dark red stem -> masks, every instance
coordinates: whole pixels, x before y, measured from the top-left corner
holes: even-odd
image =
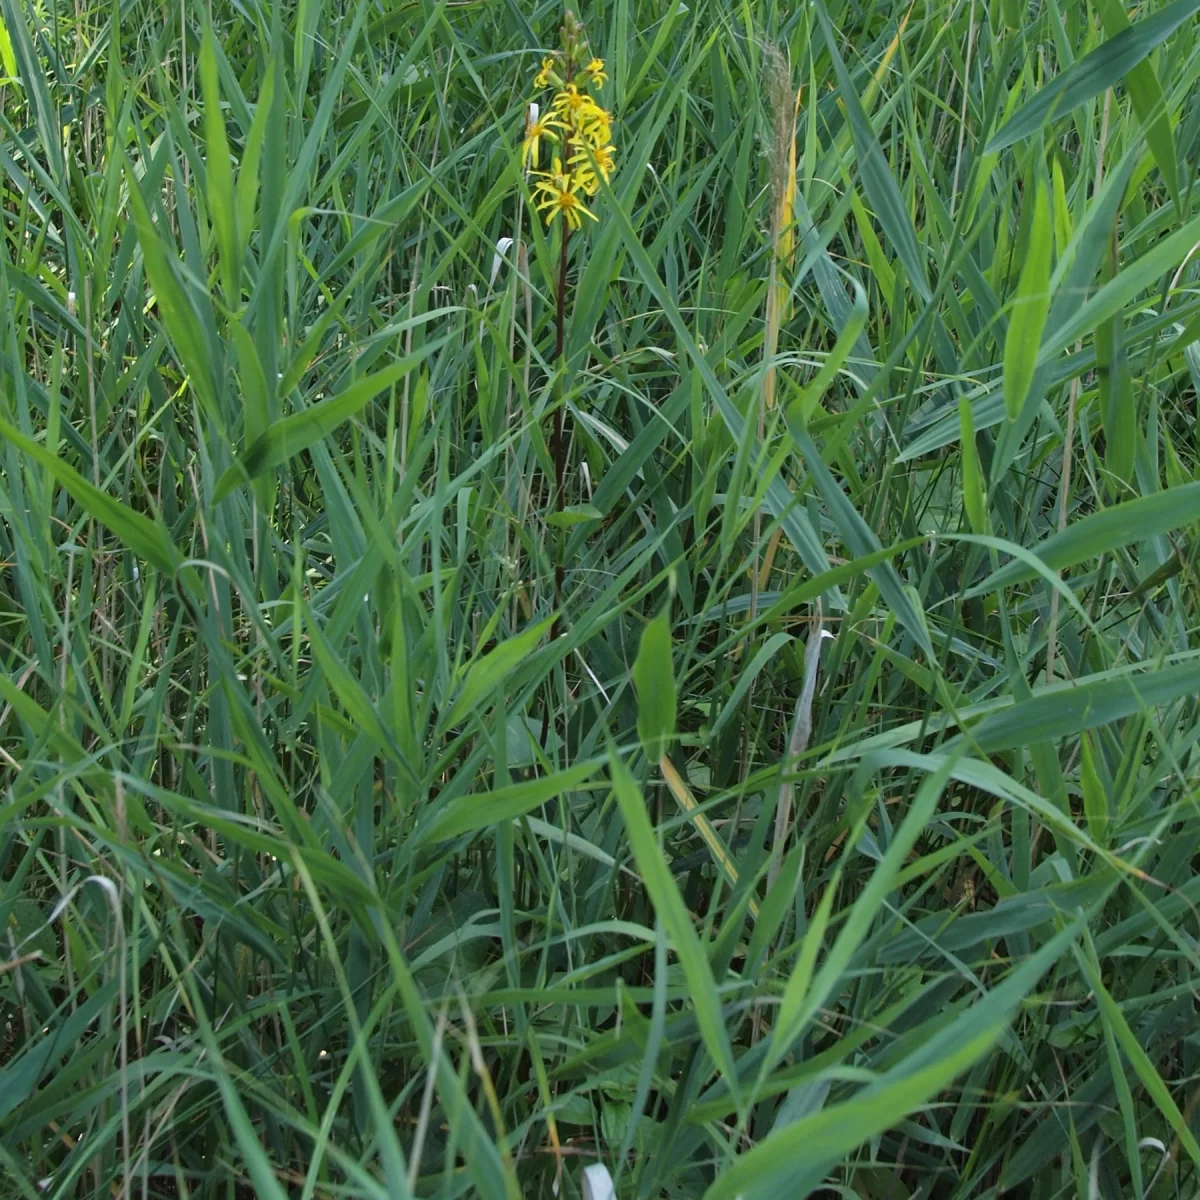
[[[561,222],[560,262],[556,300],[556,338],[553,362],[555,370],[562,370],[564,352],[568,277],[569,245],[571,229],[564,215]],[[566,455],[564,428],[565,397],[560,394],[555,410],[552,448],[555,470],[554,502],[555,512],[561,514],[564,506]],[[557,544],[555,558],[555,597],[559,612],[551,632],[553,638],[561,631],[561,613],[563,602],[564,565],[563,561],[564,535],[561,526],[557,532]],[[573,53],[568,53],[566,78],[568,85],[573,78],[574,68]],[[569,137],[563,147],[569,161],[572,147]]]

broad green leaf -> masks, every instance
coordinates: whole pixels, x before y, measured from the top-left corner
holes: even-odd
[[[0,418],[0,435],[50,472],[87,513],[114,533],[135,555],[168,575],[173,575],[183,560],[183,556],[161,524],[109,496],[40,444],[25,436],[6,421]]]
[[[1049,286],[1052,246],[1052,233],[1046,188],[1039,173],[1026,189],[1026,197],[1033,191],[1033,209],[1026,255],[1012,303],[1005,342],[1003,375],[1005,408],[1010,422],[1018,419],[1028,401],[1036,402],[1040,397],[1030,397],[1030,389],[1037,366],[1038,354],[1050,302]]]
[[[222,111],[212,26],[206,24],[202,39],[199,65],[204,105],[204,125],[206,148],[206,177],[209,207],[219,249],[226,305],[232,310],[240,304],[241,278],[241,246],[237,231],[237,210],[230,153]]]
[[[11,39],[8,33],[2,13],[0,13],[0,65],[3,69],[5,74],[11,79],[17,79],[17,67]]]
[[[1059,159],[1055,158],[1052,163],[1051,181],[1055,250],[1057,259],[1061,262],[1071,242],[1074,226],[1070,208],[1067,198],[1065,177]]]
[[[1096,383],[1101,422],[1105,436],[1104,463],[1116,484],[1109,489],[1117,492],[1122,484],[1132,483],[1137,441],[1136,402],[1131,372],[1125,348],[1124,320],[1121,314],[1114,314],[1097,325],[1094,336],[1097,379]],[[1110,280],[1118,271],[1115,233],[1107,274]]]
[[[1075,735],[1086,729],[1111,723],[1136,713],[1168,705],[1184,697],[1200,693],[1200,662],[1186,661],[1172,666],[1129,672],[1119,677],[1094,680],[1086,677],[1069,684],[1058,684],[1036,691],[1032,698],[997,711],[971,729],[969,742],[987,754]],[[965,736],[960,734],[951,744],[960,744]]]
[[[547,523],[560,528],[569,528],[577,525],[589,523],[593,521],[603,519],[604,515],[597,507],[589,503],[566,506],[562,511],[549,514],[546,518]]]
[[[1200,0],[1176,0],[1172,4],[1124,30],[1070,66],[1045,86],[994,135],[983,149],[985,154],[994,153],[1034,133],[1120,82],[1177,28],[1200,11]]]
[[[446,717],[446,724],[452,726],[461,720],[483,700],[501,686],[507,676],[513,671],[531,654],[553,625],[554,619],[548,618],[533,625],[485,653],[473,662],[468,669],[461,688],[454,700]]]
[[[666,929],[688,985],[698,1024],[706,1049],[730,1088],[736,1095],[737,1075],[715,981],[703,948],[659,845],[640,790],[614,749],[610,749],[609,760],[614,792],[638,867],[657,914]]]
[[[973,533],[982,534],[987,533],[986,490],[975,440],[975,432],[970,404],[964,396],[960,396],[958,402],[960,426],[960,441],[962,457],[962,485],[964,506]]]
[[[1110,828],[1111,814],[1109,797],[1096,770],[1091,735],[1085,730],[1080,737],[1080,785],[1083,796],[1085,817],[1090,835],[1097,844],[1106,847],[1110,840]]]
[[[418,352],[405,357],[376,373],[355,381],[337,395],[323,400],[309,408],[273,423],[245,452],[240,463],[226,471],[216,486],[213,503],[221,502],[243,479],[252,479],[282,464],[321,440],[355,414],[381,392],[394,385],[443,344],[439,341],[427,345]]]
[[[669,607],[669,603],[644,627],[632,673],[638,704],[637,728],[642,747],[650,762],[657,763],[667,752],[675,732],[676,714],[676,685],[672,658]]]
[[[176,351],[203,408],[211,420],[220,420],[217,380],[213,348],[205,332],[204,322],[176,275],[173,255],[161,241],[142,190],[142,184],[130,163],[126,159],[125,172],[130,207],[147,275],[153,288],[165,331]]]
[[[801,876],[805,858],[806,846],[802,840],[795,844],[781,863],[774,883],[770,885],[757,917],[753,923],[746,954],[747,963],[756,967],[762,962],[770,943],[775,937],[789,912],[797,902],[797,894],[803,887]],[[832,894],[833,889],[826,888],[826,892]]]
[[[1157,492],[1107,508],[1083,518],[1031,548],[1031,552],[1050,570],[1060,571],[1134,543],[1145,541],[1200,520],[1200,481]],[[1036,578],[1038,571],[1028,563],[1019,559],[996,571],[964,594],[969,598]]]
[[[272,56],[267,62],[263,72],[251,127],[246,139],[236,178],[236,225],[240,239],[240,253],[245,253],[254,221],[256,203],[258,195],[263,147],[267,137],[267,128],[275,107],[275,95],[281,73],[276,56]]]
[[[431,842],[455,838],[528,813],[565,793],[581,790],[593,780],[601,764],[601,760],[591,760],[552,775],[515,783],[492,791],[458,797],[438,811],[426,829],[417,835],[419,842]]]
[[[243,427],[247,440],[252,444],[264,433],[269,424],[270,402],[270,391],[256,345],[250,334],[238,320],[232,320],[229,324],[231,339],[236,349],[239,366],[239,375],[243,396]]]

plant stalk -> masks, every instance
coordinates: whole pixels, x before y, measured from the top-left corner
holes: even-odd
[[[554,511],[560,515],[564,508],[566,457],[564,426],[564,398],[561,393],[563,376],[569,251],[571,227],[564,221],[562,225],[559,272],[556,300],[556,338],[553,360],[556,370],[560,372],[559,385],[560,394],[555,408],[552,447],[555,468]],[[564,532],[561,525],[556,532],[555,573],[555,601],[559,611],[550,636],[556,637],[561,629],[564,574]]]

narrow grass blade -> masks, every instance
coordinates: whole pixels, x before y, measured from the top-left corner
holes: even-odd
[[[814,9],[826,43],[842,99],[846,107],[854,142],[859,173],[878,220],[893,245],[914,289],[923,301],[928,301],[931,295],[925,261],[900,191],[876,138],[874,131],[839,51],[836,34],[823,2],[817,0]]]
[[[1045,86],[992,137],[984,148],[985,155],[995,153],[1028,136],[1117,84],[1177,28],[1200,11],[1200,0],[1176,0],[1172,4],[1124,30],[1070,66]]]
[[[823,1005],[841,978],[851,958],[880,914],[881,907],[898,871],[934,813],[954,764],[952,759],[947,759],[921,785],[909,811],[896,831],[886,852],[852,907],[835,941],[810,986],[808,969],[803,968],[804,957],[793,971],[784,990],[771,1043],[771,1058],[775,1063],[781,1060],[817,1010]]]
[[[554,623],[553,617],[534,624],[485,653],[469,666],[460,690],[451,705],[446,720],[447,724],[452,726],[461,720],[483,700],[499,688],[507,676],[532,654]]]
[[[1031,547],[1031,551],[1051,570],[1060,571],[1132,544],[1143,542],[1200,521],[1200,481],[1156,492],[1092,513]],[[1038,572],[1028,563],[1018,559],[999,569],[965,593],[968,598],[988,593],[1035,578]]]
[[[1057,936],[986,995],[963,1012],[929,1044],[911,1053],[878,1081],[847,1102],[807,1115],[777,1130],[745,1154],[704,1193],[704,1200],[768,1200],[783,1195],[804,1195],[819,1184],[826,1170],[845,1154],[925,1104],[986,1053],[1007,1030],[1016,1009],[1041,976],[1067,948],[1077,933],[1074,925]]]
[[[545,777],[512,784],[495,790],[457,798],[439,810],[426,828],[418,832],[417,842],[434,842],[458,837],[529,813],[561,795],[584,789],[594,779],[601,764],[600,760],[592,760]]]
[[[1119,1005],[1104,984],[1094,950],[1090,945],[1087,949],[1076,947],[1076,957],[1097,1001],[1102,1020],[1111,1031],[1124,1054],[1149,1095],[1195,1166],[1200,1169],[1200,1145],[1158,1070],[1135,1035]]]
[[[813,442],[789,412],[787,422],[789,432],[799,448],[816,487],[847,545],[855,556],[860,558],[880,552],[880,542],[831,475]],[[896,617],[926,654],[932,656],[933,651],[926,625],[892,565],[884,563],[868,570]]]
[[[134,554],[168,575],[173,575],[183,560],[183,556],[161,524],[101,491],[70,466],[38,443],[27,437],[6,421],[0,418],[0,435],[42,466],[71,494],[87,513],[111,530]]]
[[[705,1048],[728,1084],[736,1092],[737,1076],[727,1031],[709,963],[658,843],[640,790],[615,751],[610,750],[609,761],[614,792],[644,884],[668,933],[688,984]]]
[[[219,481],[214,493],[214,504],[223,499],[245,478],[253,479],[282,464],[321,440],[354,415],[378,395],[406,376],[439,348],[441,342],[432,342],[417,353],[403,358],[380,371],[352,383],[339,394],[321,401],[311,407],[274,423],[247,449],[240,463],[226,471]]]
[[[1025,258],[1010,312],[1005,343],[1003,376],[1005,408],[1010,422],[1018,420],[1028,402],[1037,403],[1040,398],[1029,394],[1037,367],[1038,353],[1050,303],[1049,286],[1052,245],[1052,232],[1046,187],[1039,171],[1035,170],[1035,178],[1027,182],[1025,195],[1033,194],[1033,210]]]
[[[32,112],[42,147],[54,178],[61,181],[64,177],[63,139],[57,107],[52,100],[30,33],[25,14],[18,7],[15,0],[0,0],[0,13],[4,18],[6,73],[17,75],[24,87],[28,104]]]
[[[1182,214],[1177,155],[1171,117],[1161,83],[1148,56],[1127,72],[1125,85],[1163,180],[1177,208]],[[1099,0],[1098,7],[1106,32],[1114,38],[1133,27],[1120,0]]]
[[[984,719],[970,731],[970,742],[987,754],[1080,734],[1082,730],[1106,725],[1137,713],[1166,706],[1184,697],[1200,693],[1200,661],[1187,661],[1168,667],[1128,672],[1116,678],[1084,679],[1069,685],[1057,685],[1034,694],[1032,698],[1001,710]]]
[[[644,627],[632,673],[638,704],[638,734],[648,761],[657,762],[666,754],[675,731],[676,713],[676,685],[672,656],[668,605]]]

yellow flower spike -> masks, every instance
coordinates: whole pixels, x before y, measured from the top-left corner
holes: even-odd
[[[603,60],[598,58],[594,58],[585,66],[584,71],[597,88],[602,88],[609,78],[605,70],[605,64]]]
[[[536,208],[544,214],[547,227],[560,215],[570,229],[579,230],[582,226],[582,217],[585,216],[594,221],[598,218],[588,210],[579,194],[581,187],[578,179],[574,174],[568,175],[563,171],[561,160],[556,156],[553,160],[551,172],[537,172],[534,188]]]

